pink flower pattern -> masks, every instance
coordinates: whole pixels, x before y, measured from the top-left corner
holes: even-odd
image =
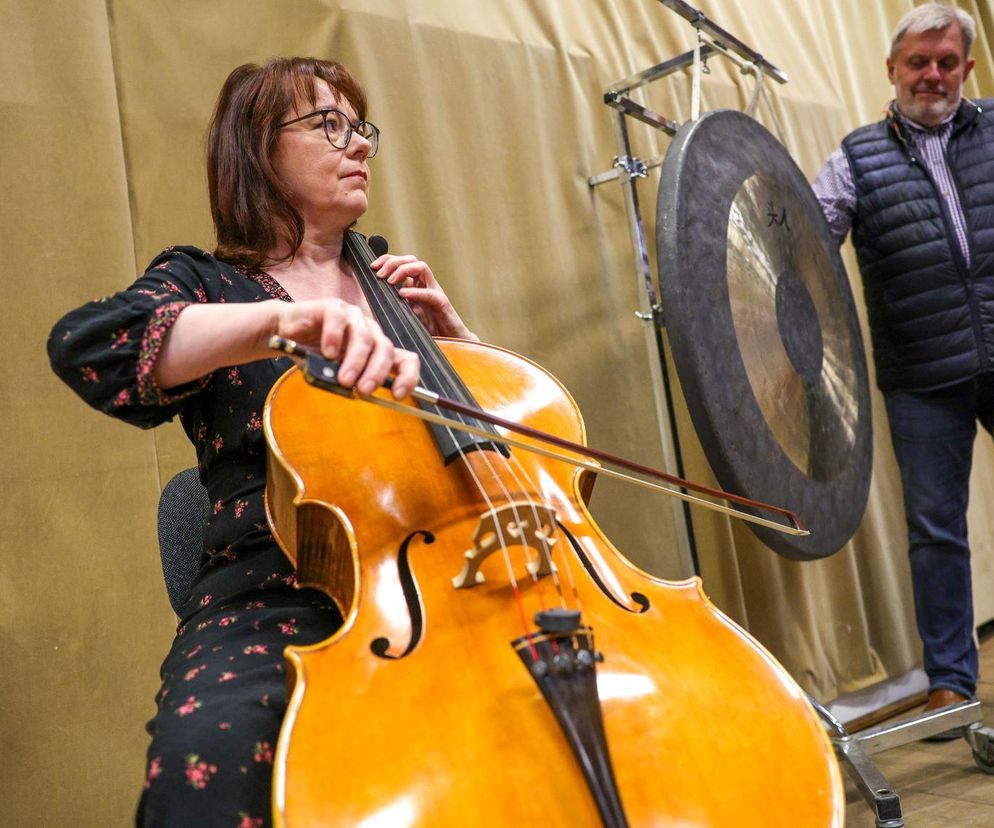
[[[156,756],[150,761],[143,787],[147,790],[150,788],[152,782],[162,774],[162,764],[160,756]]]
[[[273,752],[272,747],[268,741],[256,742],[254,753],[254,761],[261,763],[272,764],[273,760]]]
[[[202,702],[193,696],[189,696],[186,702],[177,708],[176,712],[181,718],[191,714],[202,706]]]
[[[225,560],[234,560],[236,556],[230,544],[221,550],[213,549],[209,549],[207,552],[209,560],[209,565],[214,566],[219,562]]]
[[[208,763],[201,760],[199,755],[195,754],[191,754],[186,757],[186,765],[185,772],[188,785],[197,790],[203,790],[207,785],[213,775],[217,773],[217,765]]]
[[[114,340],[110,346],[113,351],[124,345],[129,341],[130,333],[129,329],[123,328],[115,332],[114,336]]]
[[[156,362],[167,333],[184,307],[188,306],[189,302],[176,301],[157,306],[149,319],[141,338],[137,366],[137,388],[140,401],[146,405],[162,405],[184,397],[200,389],[210,379],[206,376],[196,387],[189,390],[184,394],[165,394],[156,384],[153,376]]]

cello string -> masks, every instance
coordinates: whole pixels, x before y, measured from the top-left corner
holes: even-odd
[[[454,368],[431,357],[437,346],[408,304],[398,293],[372,273],[371,259],[356,236],[348,234],[345,239],[352,254],[365,269],[357,268],[356,276],[377,286],[365,292],[368,300],[375,303],[380,312],[376,318],[388,325],[395,341],[423,356],[423,365],[431,379],[441,387],[448,387],[459,392],[461,383],[453,380]],[[523,628],[531,646],[533,657],[537,660],[537,652],[532,644],[521,594],[511,559],[510,550],[499,519],[495,519],[494,525],[511,587],[515,594]],[[481,497],[496,518],[498,513],[494,503],[461,445],[455,438],[451,425],[443,426],[452,439],[464,467],[470,475]],[[506,485],[488,456],[491,452],[483,451],[480,456],[510,507],[516,524],[522,524],[516,505]],[[539,589],[540,608],[545,610],[545,602]],[[539,581],[535,573],[526,568],[537,585]],[[537,515],[537,510],[532,504],[532,512]],[[409,318],[401,322],[404,315]]]
[[[490,476],[500,487],[513,515],[515,525],[522,530],[518,537],[527,564],[526,569],[533,582],[540,609],[544,611],[547,607],[540,562],[547,561],[554,591],[560,607],[565,608],[570,604],[563,589],[558,572],[558,565],[565,565],[575,606],[579,607],[579,598],[565,546],[561,547],[562,555],[556,554],[555,543],[539,530],[544,524],[534,497],[529,493],[541,491],[513,452],[508,452],[514,466],[499,452],[499,462],[503,464],[505,474],[509,474],[517,489],[525,495],[527,511],[531,513],[534,531],[532,538],[528,535],[515,498],[511,497],[501,476],[491,460],[489,451],[483,451],[480,456],[490,472]],[[379,296],[394,304],[396,314],[407,318],[404,328],[420,341],[421,353],[432,354],[438,351],[437,345],[406,301],[394,290],[384,290]],[[440,371],[451,372],[457,381],[450,380],[450,386],[465,387],[451,365],[443,359],[439,365],[434,359],[426,362],[430,374],[436,377]],[[550,523],[550,530],[558,535],[559,529],[554,520]],[[542,497],[543,506],[554,514],[551,505]],[[363,262],[368,266],[371,261],[363,252]],[[515,470],[515,465],[520,469],[521,475]],[[503,549],[504,553],[509,556],[509,550]],[[480,422],[472,417],[471,422]],[[463,462],[470,462],[464,456]]]
[[[536,501],[529,495],[526,501],[534,522],[535,538],[540,542],[539,557],[544,553],[545,559],[549,562],[550,574],[560,605],[564,609],[569,606],[559,578],[555,550],[556,543],[550,543],[545,535],[538,532],[545,522],[541,519]],[[514,452],[509,452],[509,457],[503,459],[506,468],[521,491],[539,490],[528,471]],[[542,609],[546,608],[540,580],[537,576],[536,571],[531,571],[533,581],[537,586],[542,599]],[[568,564],[568,556],[563,555],[566,560],[566,569],[572,583],[572,573]],[[543,505],[555,514],[552,504],[543,499]],[[555,533],[559,531],[554,522],[549,526]],[[537,566],[538,562],[529,556],[531,562]],[[575,597],[576,593],[575,587],[573,591]],[[526,546],[526,552],[530,547]],[[516,468],[520,471],[520,476]]]
[[[404,327],[418,342],[420,352],[430,354],[438,351],[437,344],[415,314],[409,304],[394,290],[377,291],[377,298],[393,304],[392,310],[398,315],[406,318]],[[529,563],[535,565],[535,556],[543,555],[551,564],[554,559],[554,550],[545,537],[537,533],[538,528],[544,525],[533,497],[526,494],[528,506],[531,512],[539,545],[537,552],[533,553],[531,544],[524,544],[525,553]],[[509,472],[518,490],[524,493],[540,490],[514,453],[508,453],[521,472],[520,476],[504,457],[505,472]],[[465,387],[452,365],[443,359],[439,362],[431,361],[427,366],[435,379],[440,372],[447,374],[451,387]],[[488,458],[487,463],[495,480],[500,484],[511,507],[517,524],[522,523],[514,498],[510,497],[496,470]],[[353,237],[356,243],[357,252],[361,253],[363,262],[371,273],[371,260],[366,254],[366,245],[361,244],[358,238]],[[561,604],[565,606],[566,600],[559,582],[558,576],[552,568],[553,582]],[[543,499],[544,506],[551,510],[551,505]],[[476,418],[471,418],[470,422],[480,423]],[[537,576],[532,579],[538,584]]]
[[[561,608],[568,608],[568,602],[561,583],[558,572],[556,547],[558,543],[549,544],[544,536],[540,538],[544,550],[550,563],[550,574],[560,599]],[[561,556],[567,582],[574,601],[574,605],[577,609],[582,611],[582,606],[574,577],[569,555],[565,553],[565,544]],[[510,451],[510,461],[521,469],[522,473],[530,483],[531,477],[523,465],[520,458],[514,453]],[[550,528],[558,537],[560,529],[554,521]],[[540,525],[538,515],[534,514],[536,525]],[[547,505],[555,516],[555,511],[548,502]],[[537,513],[537,509],[533,506],[533,513]]]
[[[528,492],[541,491],[514,452],[509,452],[511,463],[500,454],[505,473],[509,473],[519,491],[526,493],[528,510],[531,514],[535,536],[531,538],[526,534],[522,537],[527,569],[535,586],[541,609],[546,610],[545,590],[540,575],[540,561],[544,559],[548,564],[553,586],[560,607],[566,608],[570,603],[563,588],[558,570],[561,565],[565,568],[574,606],[580,607],[579,596],[571,564],[564,544],[560,547],[562,554],[557,554],[555,547],[557,538],[549,539],[540,529],[544,523],[535,500]],[[437,345],[406,301],[394,290],[376,291],[377,299],[393,303],[395,313],[406,318],[404,328],[420,341],[421,351],[430,355],[438,351]],[[492,477],[501,487],[514,516],[514,521],[520,528],[524,525],[515,499],[511,497],[489,457],[490,452],[483,451],[482,456]],[[429,372],[436,376],[439,370],[455,372],[450,363],[442,361],[440,366],[433,360],[427,364]],[[369,272],[372,259],[366,255],[365,247],[357,241],[357,247]],[[560,534],[559,526],[552,520],[549,527],[551,533]],[[544,506],[554,515],[551,505],[542,497]],[[462,385],[461,380],[457,383],[449,381],[451,385]],[[392,315],[382,314],[392,321]],[[536,540],[538,549],[532,550]]]
[[[546,608],[543,589],[537,571],[539,564],[537,559],[542,557],[549,562],[554,587],[559,599],[560,606],[566,607],[567,603],[555,565],[555,548],[539,530],[543,525],[535,499],[527,492],[540,490],[514,453],[509,451],[514,466],[501,454],[505,473],[509,473],[519,491],[526,493],[527,507],[531,513],[538,547],[534,552],[527,536],[523,545],[533,582],[537,585],[542,608]],[[419,343],[421,353],[431,354],[438,350],[437,345],[406,301],[394,290],[383,290],[382,298],[396,306],[392,309],[396,314],[407,317],[404,327]],[[515,498],[511,497],[497,470],[489,458],[489,452],[483,452],[483,457],[492,477],[504,491],[504,495],[513,513],[515,524],[523,526]],[[453,375],[448,378],[451,386],[464,386],[451,364],[446,361],[437,362],[433,360],[426,366],[436,379],[440,372]],[[364,263],[368,267],[371,262],[361,244],[356,244],[362,254]],[[551,505],[543,499],[544,506],[551,510]],[[515,464],[520,471],[520,475],[515,469]],[[480,422],[473,417],[472,422]]]
[[[503,555],[510,585],[515,598],[521,623],[527,634],[528,629],[521,595],[509,556],[509,552],[503,534],[503,529],[499,521],[495,521],[494,526]],[[367,292],[367,300],[375,304],[382,312],[374,315],[388,325],[396,340],[406,345],[411,341],[404,335],[400,325],[384,302],[386,292],[377,290]],[[496,514],[496,507],[477,474],[471,463],[469,463],[461,446],[454,440],[463,466],[471,478],[480,496],[490,510]],[[353,248],[353,253],[363,257],[363,262],[368,268],[369,262],[361,249]],[[428,368],[432,379],[438,380],[433,367],[429,362]],[[534,657],[537,661],[537,651],[529,638]],[[452,435],[452,426],[444,426],[447,432]],[[415,346],[408,349],[417,351]]]
[[[514,570],[509,545],[504,535],[504,529],[495,504],[483,483],[479,478],[472,462],[454,435],[451,426],[444,427],[455,445],[460,461],[472,478],[477,489],[494,518],[494,526],[507,575],[517,607],[519,622],[528,642],[533,661],[537,661],[540,657],[532,639],[523,597]],[[383,317],[398,341],[413,350],[429,356],[432,351],[425,347],[419,349],[411,343],[409,338],[401,334],[407,330],[417,332],[422,329],[420,320],[407,320],[407,325],[400,325],[393,314],[384,313]],[[482,451],[479,455],[503,494],[505,502],[510,503],[515,522],[520,526],[520,517],[509,492],[487,456],[490,452]],[[424,365],[430,378],[443,385],[438,375],[438,367],[433,359],[425,359]],[[375,295],[394,298],[395,293],[385,290]],[[540,606],[544,610],[544,599],[540,599]]]

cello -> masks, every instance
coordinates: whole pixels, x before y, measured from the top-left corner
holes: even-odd
[[[291,693],[274,760],[273,816],[278,828],[314,826],[668,826],[810,826],[842,828],[844,804],[841,781],[831,744],[802,690],[766,650],[709,602],[698,578],[669,583],[640,571],[610,544],[585,508],[594,476],[588,469],[504,445],[504,431],[477,421],[473,433],[435,422],[427,428],[413,417],[316,389],[313,373],[294,367],[276,382],[267,399],[263,422],[269,450],[266,507],[273,536],[297,568],[299,585],[324,590],[340,608],[345,623],[327,642],[286,649]],[[376,277],[369,264],[375,257],[362,236],[349,230],[344,249],[376,318],[395,344],[420,353],[423,385],[466,404],[582,445],[585,431],[578,408],[566,389],[539,365],[503,349],[481,343],[432,339],[394,288]]]

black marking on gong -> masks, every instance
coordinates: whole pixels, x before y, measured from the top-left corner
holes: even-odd
[[[777,281],[775,297],[777,325],[782,342],[792,365],[809,388],[818,384],[821,375],[824,357],[824,343],[817,311],[807,286],[795,270],[789,269],[781,273]]]

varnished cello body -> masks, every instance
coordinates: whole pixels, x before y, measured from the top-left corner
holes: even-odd
[[[275,759],[274,822],[282,828],[313,826],[682,826],[734,827],[843,826],[841,778],[829,741],[799,687],[766,651],[709,603],[697,579],[674,583],[652,578],[626,561],[600,532],[583,505],[585,471],[515,449],[522,473],[498,483],[484,451],[471,452],[466,463],[444,464],[422,421],[315,389],[294,369],[276,383],[267,402],[264,424],[270,448],[267,508],[275,537],[297,566],[300,584],[322,588],[340,605],[346,623],[332,639],[314,646],[287,649],[293,688]],[[528,664],[534,611],[560,602],[553,579],[592,633],[591,651],[598,654],[594,693],[609,757],[606,786],[614,786],[615,805],[604,805]],[[571,397],[549,373],[520,357],[492,346],[444,341],[441,348],[484,410],[581,442],[583,422]],[[536,549],[511,543],[507,561],[497,552],[479,563],[480,576],[465,577],[466,552],[493,542],[492,526],[480,520],[491,508],[472,479],[474,473],[494,502],[541,501],[554,510],[554,571],[531,578]]]

